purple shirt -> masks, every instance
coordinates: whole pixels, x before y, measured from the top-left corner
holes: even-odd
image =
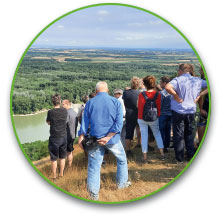
[[[169,84],[171,84],[173,88],[181,99],[184,101],[181,103],[176,102],[172,96],[171,103],[171,110],[178,112],[176,113],[185,114],[194,114],[196,111],[196,103],[194,103],[194,101],[198,96],[202,89],[207,87],[207,82],[198,77],[194,77],[189,74],[191,73],[185,73],[180,76],[173,79]]]

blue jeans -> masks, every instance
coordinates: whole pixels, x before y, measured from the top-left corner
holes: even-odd
[[[161,134],[162,140],[163,140],[164,148],[169,148],[171,135],[171,122],[172,116],[165,115],[161,115],[159,118],[159,126]]]
[[[141,139],[142,151],[143,153],[147,153],[148,151],[148,126],[150,127],[152,131],[154,136],[157,143],[158,148],[160,149],[164,148],[164,147],[161,135],[159,128],[159,124],[158,119],[156,121],[152,122],[147,122],[141,119],[138,119],[138,123],[140,127],[141,135]]]
[[[148,151],[148,125],[149,125],[152,131],[154,136],[157,143],[158,148],[164,148],[163,142],[162,139],[159,128],[159,124],[158,119],[156,121],[152,122],[147,122],[141,119],[138,119],[138,123],[140,127],[141,135],[141,139],[142,151],[143,153],[147,153]]]
[[[92,199],[96,200],[99,198],[100,182],[100,171],[105,149],[107,149],[113,153],[117,160],[117,171],[116,176],[117,184],[118,188],[125,188],[128,180],[128,169],[126,155],[123,147],[121,141],[120,141],[116,144],[110,144],[103,146],[98,145],[97,148],[92,150],[88,152],[88,170],[87,187],[89,192]]]

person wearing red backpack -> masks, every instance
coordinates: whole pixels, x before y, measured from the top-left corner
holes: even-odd
[[[151,129],[157,143],[157,147],[159,148],[161,156],[161,160],[165,160],[164,149],[164,147],[159,127],[158,117],[160,116],[161,102],[161,97],[160,93],[155,90],[156,86],[156,78],[153,76],[146,76],[143,80],[144,86],[146,87],[147,91],[141,92],[138,97],[138,122],[140,127],[141,133],[141,143],[143,155],[143,158],[142,163],[150,163],[147,159],[148,145],[148,124]]]

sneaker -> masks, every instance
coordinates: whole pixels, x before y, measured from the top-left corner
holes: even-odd
[[[129,181],[127,181],[124,188],[127,188],[133,184]]]
[[[142,159],[141,162],[143,164],[152,164],[152,162],[147,160],[148,159]]]
[[[161,161],[165,161],[165,156],[161,156],[160,160],[161,158]]]
[[[176,163],[177,165],[181,165],[185,162],[181,161],[177,161],[176,159]]]
[[[106,166],[106,161],[104,159],[102,162],[102,167],[105,168]]]
[[[100,198],[97,196],[93,196],[95,195],[90,194],[90,200],[96,201]]]
[[[99,194],[97,194],[90,192],[90,191],[87,185],[87,191],[89,192],[89,196],[90,200],[97,201],[99,198]]]
[[[127,188],[132,185],[130,181],[127,181],[124,185],[120,187],[118,185],[118,189],[122,189]]]

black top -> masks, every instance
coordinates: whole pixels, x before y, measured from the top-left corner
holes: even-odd
[[[209,106],[209,98],[207,93],[205,96],[205,97],[202,109],[204,109],[208,114]]]
[[[50,123],[50,136],[53,137],[65,137],[66,135],[66,130],[67,114],[67,110],[64,108],[55,108],[48,111],[46,122],[47,121],[51,122]]]
[[[136,119],[138,115],[137,102],[140,91],[139,90],[129,89],[124,91],[122,99],[124,100],[124,104],[126,109],[126,118],[134,118]]]

